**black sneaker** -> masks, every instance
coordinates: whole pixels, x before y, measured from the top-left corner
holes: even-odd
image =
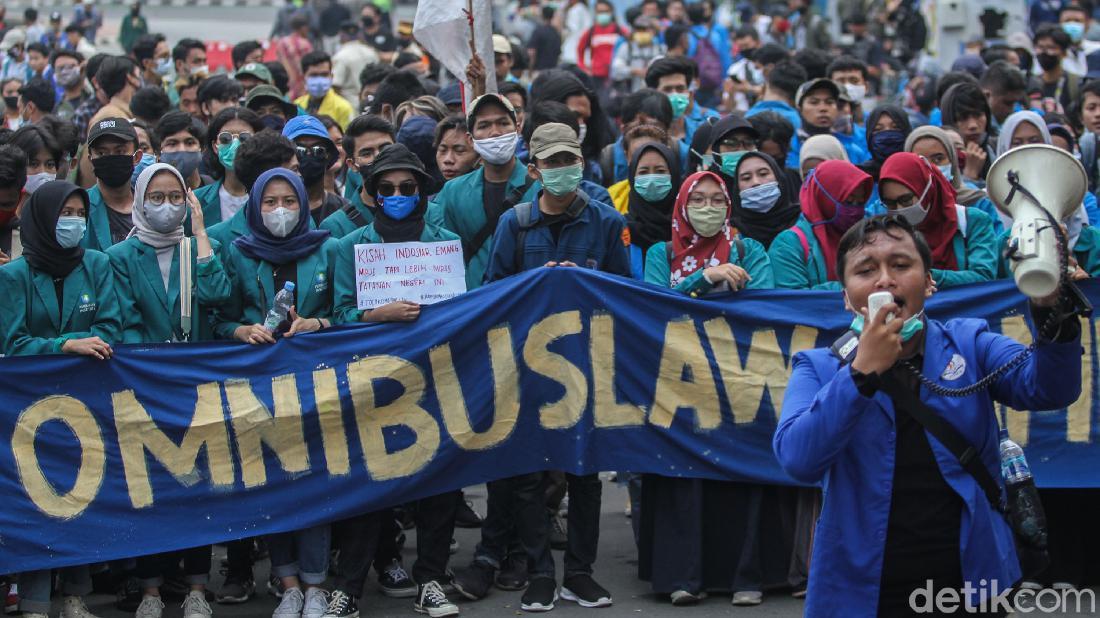
[[[285,589],[281,579],[275,575],[271,575],[267,584],[267,589],[268,593],[279,599],[282,599]]]
[[[610,593],[600,585],[589,574],[578,574],[566,578],[563,582],[560,595],[563,600],[575,602],[583,607],[590,608],[606,607],[612,605],[612,599]]]
[[[238,604],[247,602],[253,595],[255,591],[255,582],[250,578],[228,577],[223,585],[216,595],[216,602],[220,604]]]
[[[461,528],[480,528],[483,524],[483,518],[473,509],[471,500],[462,500],[459,505],[456,515],[455,526]]]
[[[360,614],[358,606],[355,598],[347,594],[342,590],[336,589],[331,594],[327,608],[322,618],[358,618]]]
[[[553,578],[545,577],[539,577],[531,580],[529,585],[521,600],[521,610],[531,612],[540,612],[549,611],[554,608],[554,604],[558,599],[557,587],[556,582]]]
[[[515,591],[522,590],[527,587],[528,583],[527,570],[527,560],[525,555],[520,554],[518,555],[511,555],[506,558],[496,576],[495,581],[497,588],[507,591]]]
[[[414,610],[419,613],[426,614],[432,618],[440,618],[459,615],[459,609],[455,604],[449,601],[438,583],[433,580],[418,587],[417,599],[414,604]]]
[[[464,597],[471,600],[479,600],[485,598],[494,582],[495,569],[491,566],[482,562],[475,561],[466,569],[455,574],[452,581],[454,588]]]
[[[416,585],[399,562],[395,559],[387,566],[379,576],[378,580],[384,595],[391,598],[411,598],[417,595],[418,590]]]

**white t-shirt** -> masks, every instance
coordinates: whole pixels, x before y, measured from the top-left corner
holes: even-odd
[[[248,200],[248,194],[240,196],[235,196],[229,193],[223,185],[219,189],[219,196],[221,212],[221,221],[227,221],[235,215],[243,206]]]

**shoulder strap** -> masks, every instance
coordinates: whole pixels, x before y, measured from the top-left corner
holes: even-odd
[[[810,247],[808,239],[804,231],[799,226],[795,225],[790,228],[796,235],[799,239],[803,252],[803,262],[808,264],[810,255]]]
[[[1089,184],[1089,190],[1093,192],[1096,188],[1097,180],[1096,159],[1097,155],[1096,150],[1096,135],[1091,132],[1087,132],[1080,138],[1079,143],[1081,151],[1081,160],[1085,168]]]
[[[745,258],[746,252],[745,244],[742,238],[739,235],[734,237],[734,245],[737,253],[738,259],[738,264],[743,264]]]
[[[180,326],[183,341],[190,341],[192,316],[192,274],[191,265],[192,237],[185,236],[180,240],[179,249],[179,258],[180,270],[179,275],[180,295]]]
[[[601,151],[598,158],[599,166],[601,170],[605,186],[609,186],[615,181],[614,174],[614,142],[604,147]]]
[[[517,235],[515,240],[514,257],[514,272],[518,273],[522,271],[523,256],[525,252],[525,243],[527,232],[533,227],[532,222],[532,218],[533,202],[525,202],[514,207],[518,225]]]
[[[486,222],[471,239],[469,243],[463,243],[463,257],[467,266],[484,244],[495,232],[500,216],[492,217],[489,212],[505,212],[516,205],[523,197],[534,183],[534,179],[528,177],[523,185],[517,188],[504,199],[499,210],[491,210],[487,204],[485,208],[486,216]]]
[[[895,406],[902,408],[956,457],[960,464],[974,479],[985,494],[993,508],[1002,512],[1000,486],[994,479],[982,462],[977,449],[953,426],[926,404],[903,387],[892,374],[887,373],[881,377],[884,392],[890,395]]]

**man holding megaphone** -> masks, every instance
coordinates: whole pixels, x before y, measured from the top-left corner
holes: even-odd
[[[934,291],[931,251],[922,236],[903,215],[888,214],[861,221],[846,233],[838,246],[836,271],[843,286],[846,307],[854,314],[851,330],[833,346],[797,354],[772,447],[785,471],[800,482],[823,483],[825,500],[816,531],[806,609],[806,616],[896,616],[913,614],[919,589],[954,590],[969,606],[1000,616],[1004,611],[990,602],[1022,577],[1011,526],[1004,515],[995,401],[1019,409],[1056,409],[1076,401],[1081,389],[1080,322],[1058,287],[1030,302],[1036,345],[1030,353],[1016,340],[989,331],[983,320],[958,319],[943,323],[925,317],[925,301]]]

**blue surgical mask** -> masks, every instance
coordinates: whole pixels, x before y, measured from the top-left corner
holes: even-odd
[[[651,202],[657,202],[666,198],[670,192],[672,187],[671,178],[670,174],[648,174],[635,176],[633,188],[644,200]]]
[[[740,192],[740,200],[742,208],[755,212],[763,213],[767,212],[773,208],[781,195],[781,191],[778,182],[773,181],[746,189]]]
[[[158,75],[163,77],[168,75],[171,73],[173,66],[173,62],[171,57],[165,57],[157,61],[155,71]]]
[[[906,320],[900,332],[902,341],[908,341],[923,329],[923,318],[924,310]],[[851,330],[858,334],[862,334],[863,327],[865,321],[864,316],[858,315],[853,320],[850,326]]]
[[[131,176],[130,185],[132,189],[135,187],[138,176],[149,166],[154,164],[158,161],[155,156],[151,154],[144,154],[138,164],[134,166]]]
[[[230,144],[221,144],[217,145],[217,150],[219,161],[226,170],[232,170],[236,154],[240,146],[240,142],[238,138],[234,138]]]
[[[417,206],[419,202],[419,195],[405,196],[396,194],[391,196],[386,197],[379,195],[376,196],[377,203],[381,203],[383,211],[389,219],[398,220],[403,220],[409,216]]]
[[[333,80],[329,77],[323,76],[312,76],[306,78],[306,88],[308,93],[313,97],[318,99],[324,97],[331,88]]]
[[[65,249],[70,249],[79,245],[85,233],[87,225],[86,219],[83,217],[64,216],[59,218],[55,230],[55,237],[58,244]]]
[[[1073,42],[1076,43],[1080,42],[1084,36],[1085,30],[1084,24],[1079,22],[1065,22],[1061,24],[1062,29],[1068,34]]]
[[[949,182],[953,182],[953,172],[951,164],[947,164],[942,166],[938,166],[941,172]]]

